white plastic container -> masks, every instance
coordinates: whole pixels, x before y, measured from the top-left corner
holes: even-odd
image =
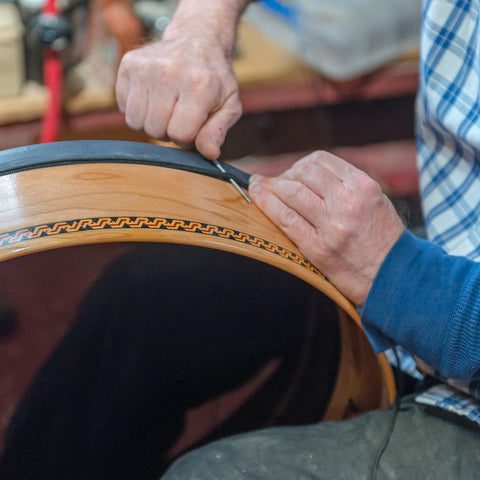
[[[421,0],[416,0],[298,0],[298,20],[302,41],[297,54],[330,78],[343,79],[354,77],[372,70],[407,53],[418,49],[421,23]]]
[[[0,3],[0,97],[4,97],[15,96],[19,94],[25,78],[24,69],[23,32],[23,28],[18,11],[14,4]]]
[[[280,18],[260,3],[251,5],[247,12],[247,18],[257,28],[326,76],[338,80],[345,80],[365,74],[405,54],[416,50],[419,46],[421,19],[421,0],[276,0],[280,3],[286,5],[295,13],[288,17]]]

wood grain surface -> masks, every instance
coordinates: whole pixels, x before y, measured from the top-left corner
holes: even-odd
[[[115,242],[163,242],[188,244],[223,250],[253,258],[287,271],[317,288],[334,301],[347,315],[340,318],[342,326],[342,358],[337,383],[327,418],[351,416],[351,404],[362,411],[389,405],[395,397],[395,387],[390,366],[383,356],[375,356],[361,328],[359,316],[353,305],[319,272],[302,255],[295,245],[254,205],[248,204],[235,188],[225,181],[186,171],[147,165],[104,163],[96,164],[84,163],[29,170],[0,177],[0,190],[3,196],[0,208],[0,261],[42,251],[59,249],[64,247]]]

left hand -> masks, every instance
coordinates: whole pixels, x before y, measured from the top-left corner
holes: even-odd
[[[389,199],[384,195],[379,185],[365,173],[343,160],[326,152],[315,152],[295,163],[289,170],[277,177],[252,176],[249,193],[256,204],[299,248],[306,257],[330,279],[347,297],[360,306],[364,304],[375,277],[384,259],[405,228]]]

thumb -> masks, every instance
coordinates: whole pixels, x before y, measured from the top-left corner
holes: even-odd
[[[199,131],[195,141],[195,145],[200,153],[207,158],[212,159],[216,159],[220,154],[220,149],[224,142],[228,130],[238,121],[242,114],[242,108],[238,94],[234,97],[230,97],[220,109],[211,113]]]

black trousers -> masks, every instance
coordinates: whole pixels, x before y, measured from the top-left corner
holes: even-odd
[[[272,358],[281,359],[281,367],[260,391],[244,405],[238,414],[214,433],[215,438],[272,424],[271,419],[279,398],[296,382],[289,404],[277,416],[273,424],[306,423],[320,419],[335,380],[339,342],[335,306],[319,292],[291,275],[253,260],[227,253],[198,247],[159,244],[143,246],[120,257],[107,267],[86,296],[73,325],[37,374],[12,419],[0,465],[0,479],[156,479],[168,465],[166,454],[181,432],[186,411],[242,384]]]

